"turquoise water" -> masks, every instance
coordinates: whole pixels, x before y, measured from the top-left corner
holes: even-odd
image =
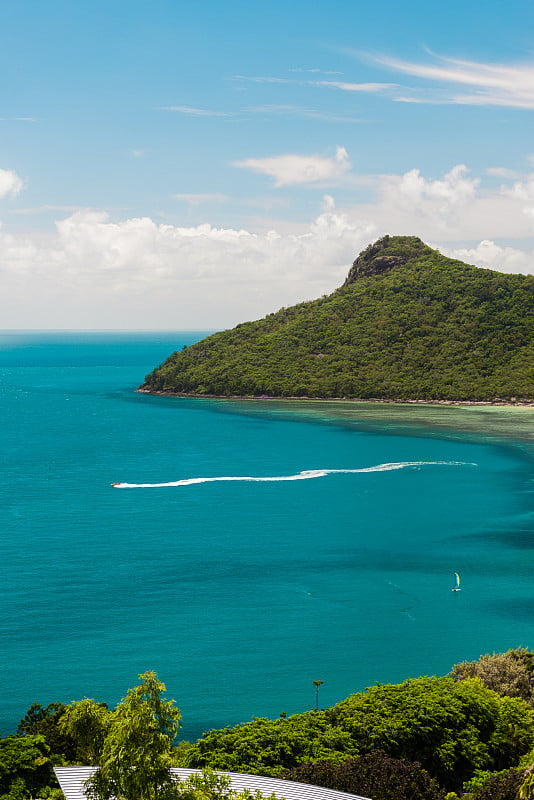
[[[152,397],[132,391],[152,368],[173,351],[202,334],[5,334],[0,334],[0,366],[2,550],[1,569],[0,734],[9,734],[32,702],[70,701],[86,696],[115,703],[143,670],[155,669],[182,710],[184,738],[192,739],[209,727],[310,709],[316,700],[313,680],[322,679],[320,703],[327,706],[366,686],[424,674],[444,674],[458,661],[520,645],[533,647],[534,468],[529,439],[534,412],[499,412],[492,425],[471,409],[415,409],[351,404],[231,401]],[[287,480],[190,482],[189,478],[294,478]],[[183,485],[116,489],[110,483],[149,484],[185,481]],[[462,575],[462,593],[451,593],[454,570]]]

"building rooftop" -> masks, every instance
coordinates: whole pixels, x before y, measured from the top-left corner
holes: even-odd
[[[370,800],[360,796],[317,786],[275,778],[227,772],[220,772],[230,778],[230,789],[240,792],[247,788],[253,792],[260,791],[264,796],[269,797],[273,794],[278,798],[288,800]],[[57,777],[61,788],[67,800],[86,800],[84,783],[93,775],[97,767],[58,767],[54,768]],[[179,780],[186,780],[191,774],[198,774],[203,771],[197,769],[173,768],[172,772]]]

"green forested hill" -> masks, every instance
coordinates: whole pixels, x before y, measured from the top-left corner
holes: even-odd
[[[328,296],[281,310],[261,319],[215,334],[171,356],[148,376],[140,390],[181,394],[293,397],[455,400],[534,399],[534,276],[513,275],[477,268],[443,256],[415,237],[385,237],[368,247],[355,261],[343,286]]]

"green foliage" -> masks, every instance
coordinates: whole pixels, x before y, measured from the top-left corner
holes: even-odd
[[[180,725],[180,713],[173,700],[167,701],[160,697],[166,686],[158,680],[154,672],[149,671],[141,675],[142,683],[129,691],[113,712],[110,724],[102,748],[100,768],[87,783],[87,793],[91,800],[163,800],[174,795],[174,782],[170,771],[171,763],[171,746]]]
[[[329,296],[294,306],[211,336],[171,356],[145,379],[144,390],[219,396],[327,397],[446,400],[484,400],[534,397],[534,277],[499,273],[473,267],[443,256],[414,237],[387,237],[379,242],[380,256],[361,254],[369,261],[355,278]],[[390,260],[385,272],[375,265]]]
[[[177,781],[175,785],[176,796],[181,800],[263,800],[264,796],[259,790],[254,792],[247,790],[240,792],[231,789],[229,776],[217,774],[210,770],[203,770],[202,773],[192,774],[184,781]],[[274,794],[270,796],[270,800],[276,800]]]
[[[378,685],[352,696],[330,708],[273,720],[261,719],[204,734],[196,743],[173,745],[180,723],[180,710],[161,696],[165,688],[152,671],[141,676],[142,684],[130,690],[114,711],[88,698],[69,706],[33,704],[19,725],[19,734],[40,729],[61,745],[61,736],[70,737],[81,760],[101,764],[86,790],[92,800],[256,800],[251,793],[236,794],[218,777],[209,772],[184,786],[173,777],[170,767],[176,765],[287,777],[368,795],[375,800],[442,800],[442,791],[449,791],[449,800],[464,788],[464,800],[515,800],[520,783],[523,798],[534,799],[534,712],[520,694],[530,697],[521,676],[530,673],[533,657],[531,652],[520,648],[499,656],[487,656],[455,666],[452,677],[412,679],[398,685]],[[65,756],[52,753],[43,735],[26,734],[0,740],[0,800],[58,799],[52,768],[53,760]],[[503,692],[502,696],[484,685],[478,674],[479,668]]]
[[[72,737],[61,727],[61,719],[67,707],[63,703],[53,702],[44,707],[37,703],[33,703],[19,723],[17,730],[18,736],[31,735],[39,735],[43,737],[51,752],[55,756],[60,756],[67,761],[72,761],[75,756],[76,747]]]
[[[319,711],[272,720],[261,718],[233,727],[208,731],[182,756],[181,765],[198,768],[207,767],[238,772],[276,776],[283,769],[289,769],[300,763],[312,760],[339,760],[359,753],[356,744],[352,742],[349,733],[329,724],[323,711]]]
[[[498,770],[517,764],[521,755],[529,750],[534,739],[534,715],[523,700],[512,698],[501,698],[476,679],[456,682],[450,678],[418,678],[396,685],[381,685],[351,697],[326,712],[332,723],[348,730],[363,750],[370,751],[382,748],[395,757],[418,762],[447,789],[457,789],[478,769]]]
[[[443,800],[444,793],[437,783],[419,764],[392,758],[383,751],[375,751],[355,759],[349,759],[340,764],[328,762],[319,762],[302,764],[283,774],[284,778],[355,794],[371,797],[375,800]]]
[[[479,781],[474,781],[469,785],[464,787],[464,793],[461,800],[518,800],[521,785],[523,780],[524,774],[522,770],[515,769],[511,769],[495,773],[486,773],[484,779]]]
[[[534,653],[525,648],[515,648],[501,654],[483,655],[476,661],[469,662],[465,661],[455,665],[450,675],[456,680],[463,680],[467,678],[477,677],[481,679],[485,686],[504,696],[520,697],[526,701],[532,706],[534,702]]]
[[[44,787],[56,784],[55,777],[52,770],[52,762],[50,758],[50,750],[43,737],[39,735],[28,735],[24,736],[11,736],[0,740],[0,799],[20,800],[24,798],[35,797]]]
[[[260,719],[231,728],[206,733],[184,754],[183,765],[274,775],[303,763],[327,760],[340,763],[348,758],[383,749],[391,757],[419,762],[446,789],[458,789],[477,769],[498,770],[513,766],[534,745],[534,714],[521,699],[500,696],[483,686],[479,679],[471,679],[459,682],[448,677],[412,679],[401,684],[371,687],[324,711],[307,713],[273,721]]]
[[[113,721],[113,713],[109,711],[105,703],[97,703],[94,699],[84,698],[65,707],[64,712],[59,721],[60,730],[74,742],[75,748],[75,758],[79,763],[87,765],[95,765],[100,763],[104,743]]]
[[[475,772],[474,776],[467,782],[463,786],[462,800],[503,800],[517,800],[519,789],[525,775],[524,770],[518,769],[511,769],[494,772],[480,770]]]

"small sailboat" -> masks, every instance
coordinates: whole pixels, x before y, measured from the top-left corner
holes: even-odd
[[[455,572],[454,574],[455,578],[455,584],[452,589],[453,592],[457,592],[461,591],[460,584],[460,579],[459,574]]]

